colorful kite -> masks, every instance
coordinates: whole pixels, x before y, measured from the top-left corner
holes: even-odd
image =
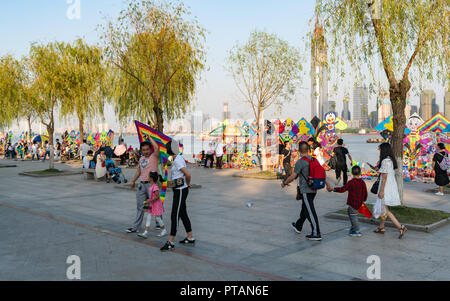
[[[135,123],[137,130],[139,140],[140,144],[149,139],[146,137],[150,137],[158,144],[160,151],[160,162],[164,169],[164,180],[163,185],[161,191],[161,200],[164,202],[166,194],[167,188],[168,171],[167,166],[168,157],[169,157],[166,146],[168,142],[172,141],[173,139],[157,131],[149,126],[139,122],[135,120]]]
[[[312,125],[304,118],[302,118],[298,123],[297,125],[299,130],[298,135],[301,136],[309,135],[311,136],[315,135],[316,131]]]
[[[327,128],[326,132],[329,133],[334,133],[336,128],[337,123],[338,125],[336,113],[334,112],[329,112],[325,114],[325,118],[324,123],[325,124]]]
[[[419,132],[425,132],[442,133],[450,123],[450,121],[444,116],[440,113],[438,113],[429,120],[420,126],[418,129]]]

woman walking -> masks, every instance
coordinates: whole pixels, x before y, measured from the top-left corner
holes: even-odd
[[[314,156],[319,162],[321,166],[324,166],[326,162],[325,157],[324,159],[322,145],[318,142],[314,142],[312,147],[314,150]]]
[[[172,169],[172,180],[174,184],[173,193],[174,191],[171,215],[171,231],[169,240],[166,243],[160,250],[163,251],[173,250],[175,248],[174,241],[176,234],[178,221],[181,219],[186,230],[187,236],[184,240],[180,241],[181,244],[195,244],[195,239],[193,238],[191,224],[187,211],[186,201],[191,185],[191,175],[187,169],[185,160],[179,153],[179,144],[177,140],[173,140],[166,145],[168,154],[174,158]]]
[[[434,155],[433,160],[433,168],[435,172],[435,182],[439,187],[439,191],[435,194],[439,196],[444,196],[444,187],[450,183],[450,181],[446,170],[441,169],[440,164],[444,159],[448,161],[448,156],[445,150],[445,146],[443,143],[439,143],[438,146],[438,152]]]
[[[393,222],[400,232],[399,239],[403,237],[407,230],[405,226],[400,224],[394,215],[390,212],[389,207],[400,206],[401,203],[396,180],[395,175],[395,170],[399,167],[393,153],[390,143],[384,143],[379,146],[380,155],[380,159],[377,167],[380,174],[380,178],[381,180],[379,185],[377,202],[381,201],[384,207],[385,213],[381,218],[380,226],[373,232],[380,234],[385,234],[385,223],[386,215]]]

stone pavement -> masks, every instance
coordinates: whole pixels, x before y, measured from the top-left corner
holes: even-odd
[[[323,218],[325,214],[345,207],[346,196],[320,191],[316,201],[323,241],[311,242],[304,239],[310,229],[307,223],[301,236],[290,229],[290,223],[298,218],[300,204],[295,201],[295,186],[282,191],[279,181],[270,181],[236,178],[231,177],[233,170],[213,170],[191,167],[194,183],[203,185],[202,189],[191,190],[188,199],[188,210],[197,242],[195,246],[176,246],[176,251],[162,254],[159,250],[167,238],[158,238],[154,230],[147,241],[124,232],[135,216],[135,195],[133,191],[114,189],[115,184],[87,181],[80,175],[48,178],[32,178],[19,176],[18,172],[45,169],[49,164],[38,162],[17,162],[18,167],[0,169],[0,221],[3,230],[0,234],[0,280],[66,280],[66,256],[77,255],[81,258],[82,280],[330,280],[367,280],[366,272],[370,265],[366,263],[368,255],[378,255],[381,259],[381,280],[450,280],[450,255],[448,251],[450,236],[450,227],[444,227],[430,234],[409,231],[403,240],[397,240],[398,232],[389,228],[384,236],[372,233],[373,226],[362,225],[363,238],[347,237],[349,222]],[[406,205],[450,211],[450,196],[440,197],[424,192],[430,185],[406,182]],[[164,221],[169,225],[172,192],[168,190]],[[128,168],[125,172],[129,180],[136,171]],[[185,237],[182,225],[176,241]],[[56,168],[71,169],[67,164],[58,164]],[[249,209],[246,203],[254,203]],[[371,195],[369,202],[376,200]],[[8,162],[0,159],[0,164]]]

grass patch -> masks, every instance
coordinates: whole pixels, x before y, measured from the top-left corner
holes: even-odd
[[[63,172],[63,171],[56,169],[45,169],[47,170],[35,171],[28,172],[26,173],[37,175],[41,175],[58,174]]]
[[[403,206],[399,206],[397,207],[390,207],[390,210],[401,223],[408,224],[412,224],[425,226],[450,218],[450,213],[438,210],[434,210],[421,208],[414,208]],[[347,214],[347,209],[343,209],[336,212],[342,214]],[[371,204],[366,204],[368,208],[372,211],[373,205]]]

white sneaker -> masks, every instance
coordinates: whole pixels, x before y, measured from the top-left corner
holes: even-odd
[[[339,186],[339,184],[341,180],[341,178],[337,178],[335,182],[336,187],[338,184]]]
[[[147,233],[148,232],[145,232],[143,233],[136,234],[140,237],[146,239],[148,238]]]
[[[165,237],[163,236],[167,235],[167,231],[168,230],[164,229],[160,232],[161,233],[156,236],[161,237]]]
[[[435,193],[435,195],[440,196],[444,196],[444,193],[440,192],[436,192],[438,193]]]

